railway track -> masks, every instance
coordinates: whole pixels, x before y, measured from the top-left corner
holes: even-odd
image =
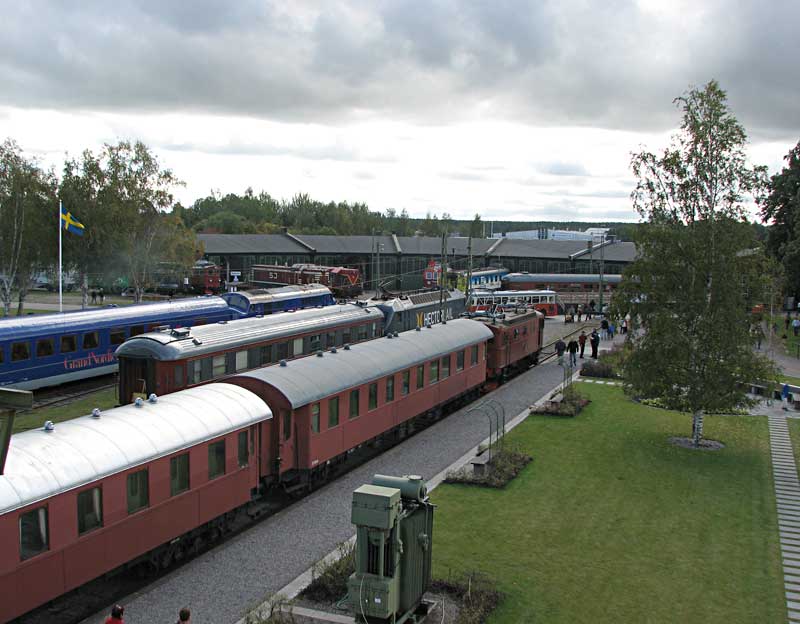
[[[104,376],[45,389],[35,391],[33,405],[30,411],[34,411],[42,408],[60,405],[65,405],[85,397],[98,391],[116,387],[115,375],[106,375]]]

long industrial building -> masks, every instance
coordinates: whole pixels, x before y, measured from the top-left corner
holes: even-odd
[[[408,289],[421,287],[423,271],[430,261],[440,259],[442,250],[441,238],[435,237],[400,237],[393,235],[367,236],[297,235],[286,231],[280,234],[254,235],[198,234],[204,246],[205,258],[232,271],[240,271],[245,280],[252,264],[276,264],[313,263],[335,266],[351,266],[361,269],[367,282],[373,284],[379,273],[381,282],[390,289]],[[499,239],[472,239],[472,267],[503,266],[512,271],[526,271],[534,273],[600,273],[619,274],[635,257],[634,243],[609,240],[601,244],[572,240],[526,240],[503,238]],[[466,269],[469,263],[468,238],[453,237],[446,240],[447,262],[456,269]]]

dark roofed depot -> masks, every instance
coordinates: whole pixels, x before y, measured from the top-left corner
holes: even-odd
[[[313,263],[331,266],[350,266],[360,268],[367,282],[372,281],[376,263],[375,249],[380,246],[380,279],[388,288],[405,289],[422,287],[422,273],[429,261],[439,259],[441,252],[441,239],[437,237],[354,236],[298,235],[284,232],[280,234],[253,235],[201,234],[197,237],[203,242],[207,259],[248,276],[252,264],[276,264]],[[635,245],[629,242],[612,242],[587,254],[587,241],[504,239],[473,239],[472,244],[473,267],[501,265],[513,272],[550,273],[599,273],[601,257],[606,274],[618,274],[635,258]],[[468,268],[468,238],[452,237],[446,240],[448,262],[457,269]]]

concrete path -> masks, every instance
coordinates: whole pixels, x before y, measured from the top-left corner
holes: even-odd
[[[769,414],[770,441],[774,478],[774,483],[777,505],[780,545],[783,564],[785,595],[789,622],[800,622],[800,489],[791,441],[789,435],[786,418],[783,414]]]

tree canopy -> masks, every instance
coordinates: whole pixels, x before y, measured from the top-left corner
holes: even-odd
[[[772,375],[771,364],[754,350],[749,305],[760,298],[767,284],[762,276],[767,262],[746,219],[746,198],[758,196],[766,186],[765,168],[749,166],[745,157],[746,133],[728,107],[725,93],[714,80],[701,89],[693,89],[675,100],[684,115],[670,146],[658,155],[645,151],[633,155],[631,165],[638,182],[632,194],[633,205],[645,221],[636,236],[638,259],[625,271],[623,283],[615,299],[616,313],[631,313],[637,331],[632,332],[625,367],[626,391],[638,396],[660,399],[668,407],[693,413],[693,441],[698,445],[702,437],[702,413],[730,409],[744,403],[746,396],[741,384]]]

